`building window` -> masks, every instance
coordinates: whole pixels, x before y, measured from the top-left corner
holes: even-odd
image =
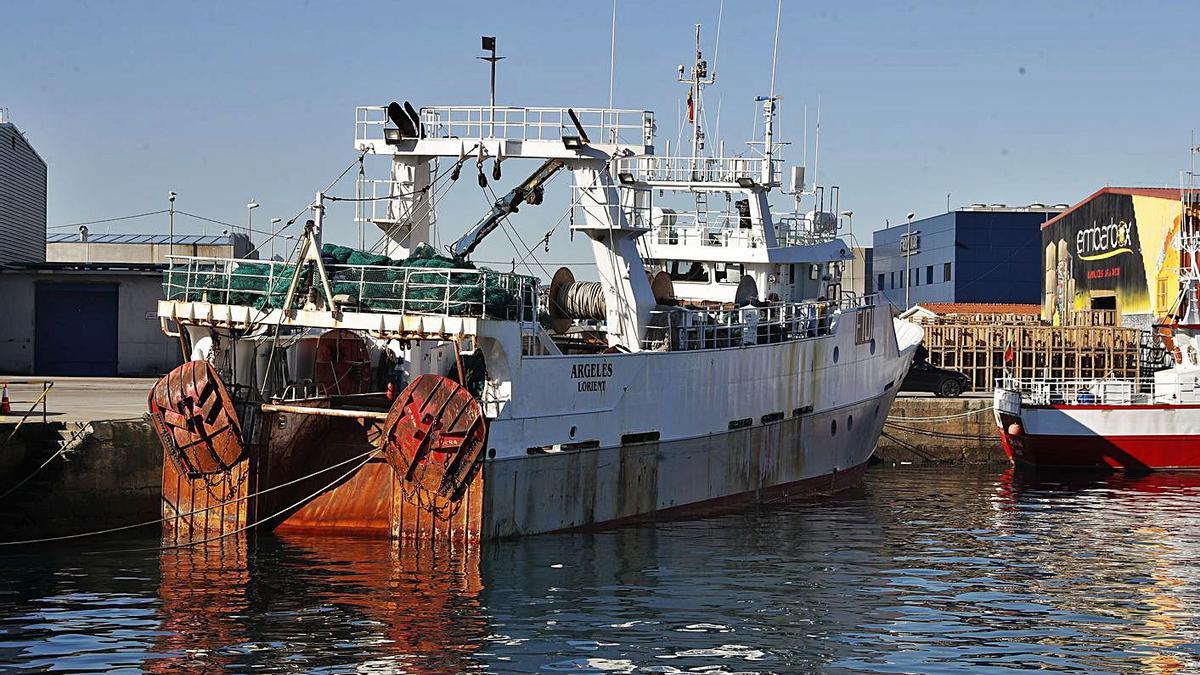
[[[933,277],[933,266],[929,265],[926,269],[926,284],[934,284]]]
[[[877,289],[882,290],[886,287],[884,286],[885,276],[881,272],[878,276],[878,285]]]
[[[945,262],[943,268],[943,281],[947,282],[951,281],[951,269],[952,265],[951,262]]]
[[[819,265],[813,263],[810,267],[810,280],[819,280],[820,271]]]
[[[905,276],[903,272],[897,272],[900,281],[899,288],[904,288],[905,286]]]
[[[909,276],[910,276],[909,282],[910,286],[914,287],[919,285],[919,278],[920,268],[915,268],[910,270]]]
[[[789,284],[794,286],[796,279],[796,264],[789,264]]]

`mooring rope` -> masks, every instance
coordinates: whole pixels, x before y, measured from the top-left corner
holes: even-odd
[[[265,522],[278,517],[305,504],[327,490],[331,488],[369,463],[381,450],[372,450],[366,459],[329,483],[303,498],[289,505],[270,515],[229,532],[204,539],[174,544],[151,547],[96,551],[85,552],[85,555],[95,555],[115,553],[163,551],[190,547],[224,539],[243,533]]]
[[[909,417],[894,415],[889,415],[887,420],[914,421],[932,421],[945,420],[974,415],[983,412],[992,410],[995,406],[987,406],[987,407],[954,414],[938,416],[922,417]]]
[[[238,498],[232,501],[169,516],[171,519],[189,516],[225,507],[234,504],[292,485],[338,468],[366,457],[368,462],[378,450],[370,450],[361,454],[342,461],[309,474]],[[167,520],[167,516],[157,519],[138,523],[82,533],[16,541],[0,542],[0,547],[43,543],[75,539],[124,531],[161,523]]]
[[[65,444],[54,453],[40,465],[24,478],[0,495],[0,500],[2,500],[22,486],[36,475],[55,459],[63,454],[67,449],[67,445]]]
[[[938,430],[936,433],[936,437],[960,440],[981,440],[996,441],[998,437],[991,435],[963,434]],[[930,430],[885,421],[885,427],[901,432],[916,434],[929,434]]]

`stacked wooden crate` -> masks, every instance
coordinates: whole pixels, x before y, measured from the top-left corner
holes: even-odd
[[[1026,317],[1010,321],[996,315],[981,315],[977,317],[938,317],[922,321],[930,364],[963,372],[969,377],[975,390],[986,391],[991,389],[997,379],[1007,376],[1029,379],[1051,379],[1082,380],[1104,378],[1140,378],[1143,374],[1142,362],[1146,352],[1144,343],[1149,337],[1138,329],[1113,326],[1053,326],[1031,321]]]

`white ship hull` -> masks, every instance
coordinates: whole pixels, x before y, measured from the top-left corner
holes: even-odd
[[[484,481],[483,537],[487,539],[616,524],[645,518],[707,513],[749,503],[791,499],[833,492],[856,484],[872,453],[894,395],[895,387],[875,398],[833,410],[700,437],[569,452],[557,452],[490,462],[485,466]],[[830,432],[833,421],[839,422],[836,434]],[[853,417],[853,429],[843,426]]]
[[[865,466],[877,442],[886,416],[921,335],[919,329],[906,322],[895,322],[883,310],[866,313],[874,320],[873,340],[856,331],[852,312],[839,321],[831,336],[734,349],[679,352],[521,358],[513,380],[513,397],[491,423],[484,477],[483,536],[489,537],[539,533],[626,520],[659,512],[827,491],[853,482],[848,478],[820,481]]]

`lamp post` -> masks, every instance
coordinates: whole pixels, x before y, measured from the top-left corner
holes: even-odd
[[[847,229],[852,235],[852,221],[853,211],[847,210],[840,213],[841,216],[847,218]]]
[[[915,214],[910,212],[906,215],[907,221],[906,232],[902,251],[905,257],[905,297],[906,309],[911,308],[911,292],[912,280],[910,272],[910,267],[912,251],[911,228],[912,220]]]
[[[496,36],[482,36],[481,41],[483,51],[490,52],[490,56],[482,56],[476,58],[486,61],[490,63],[490,100],[489,123],[489,136],[493,133],[492,129],[494,124],[496,65],[498,61],[505,58],[496,55]]]
[[[260,206],[258,203],[253,200],[246,204],[248,220],[247,221],[247,237],[250,238],[253,232],[252,225],[252,211]]]
[[[275,257],[275,242],[278,230],[277,225],[283,220],[277,217],[270,220],[271,226],[271,260],[273,261]]]
[[[175,191],[169,191],[168,195],[169,207],[169,251],[168,258],[174,254],[173,215],[174,217],[174,204],[177,194]]]

